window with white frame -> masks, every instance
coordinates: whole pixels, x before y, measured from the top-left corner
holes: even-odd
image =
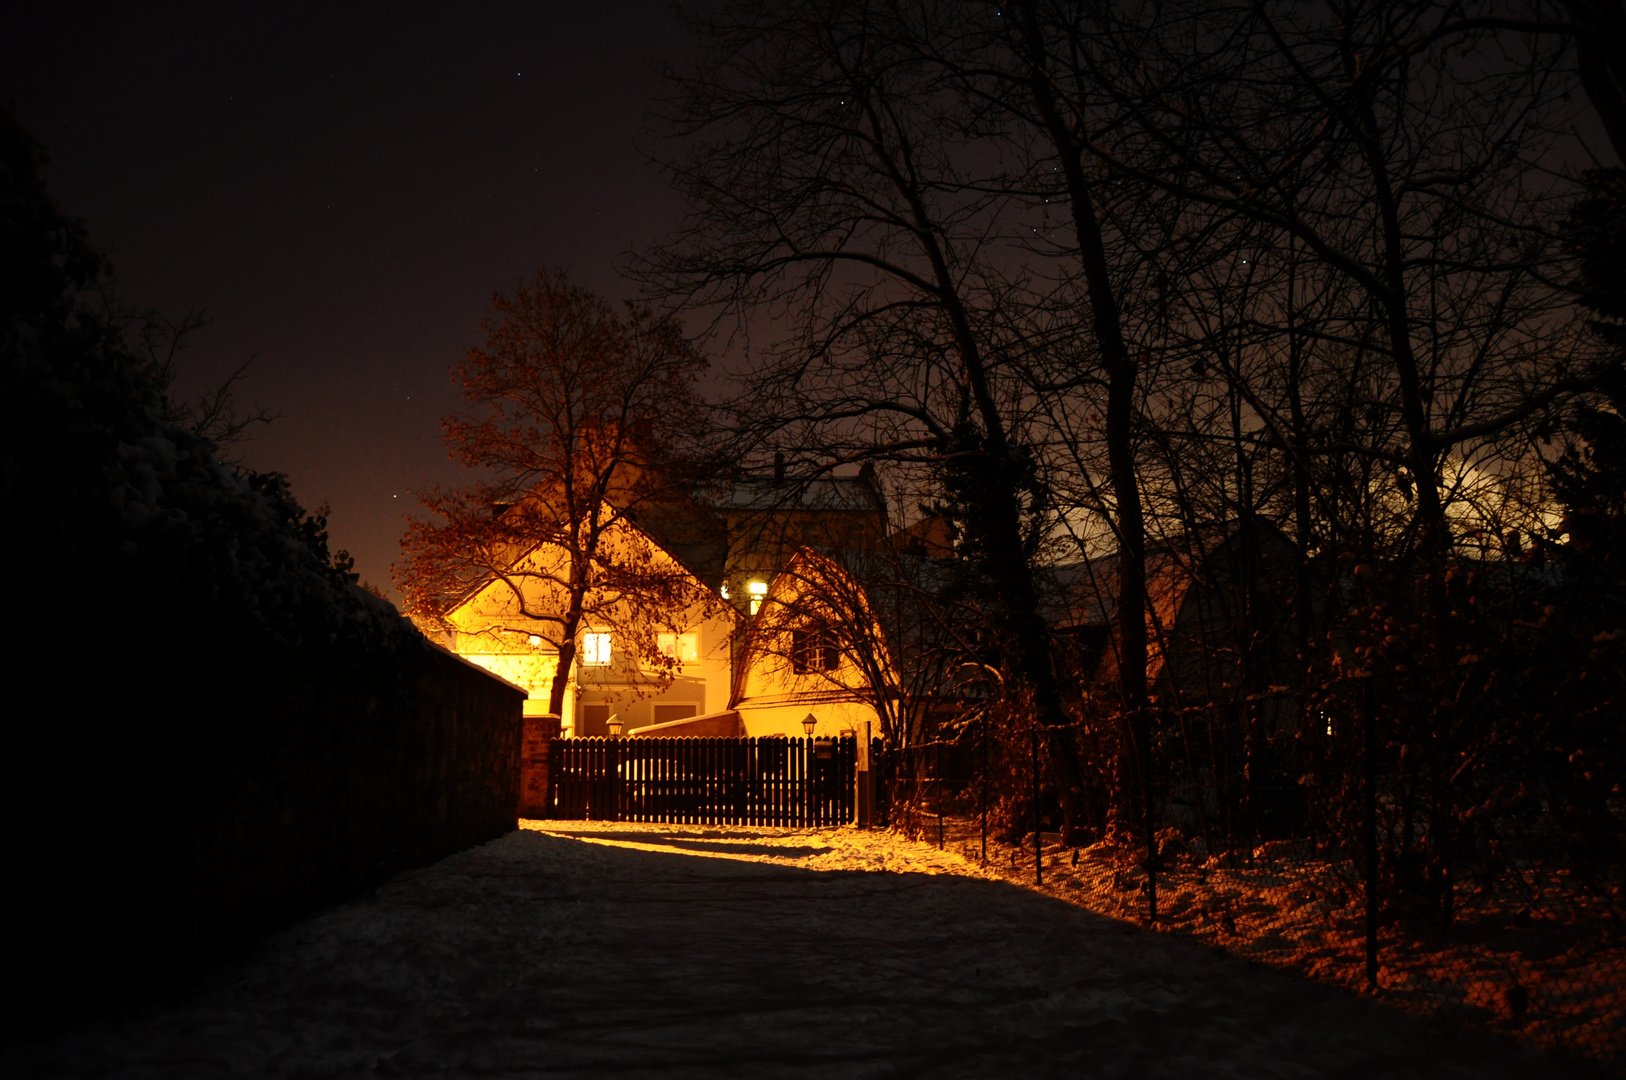
[[[792,631],[791,642],[791,655],[793,671],[798,675],[819,671],[834,671],[840,666],[840,651],[833,633],[827,627]]]
[[[608,666],[611,662],[611,633],[606,631],[584,633],[581,654],[581,662],[583,666]]]
[[[695,663],[699,661],[699,653],[698,632],[690,632],[682,634],[664,633],[658,635],[658,648],[663,655],[681,664]]]

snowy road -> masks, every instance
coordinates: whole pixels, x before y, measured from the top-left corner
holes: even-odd
[[[1142,931],[983,876],[955,856],[880,833],[543,823],[397,879],[369,898],[312,918],[271,941],[259,957],[203,988],[193,1002],[0,1055],[0,1073],[10,1076],[212,1077],[231,1074],[325,1076],[885,1077],[1420,1076],[1526,1077],[1564,1074],[1488,1035],[1446,1035],[1342,993],[1246,965],[1174,938]]]

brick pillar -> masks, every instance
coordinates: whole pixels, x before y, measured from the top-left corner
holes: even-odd
[[[549,751],[551,743],[561,733],[561,720],[557,715],[524,716],[521,764],[522,768],[520,804],[517,815],[526,818],[544,818],[549,813]]]

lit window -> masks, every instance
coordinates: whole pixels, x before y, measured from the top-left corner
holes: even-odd
[[[759,612],[767,592],[767,583],[759,581],[748,582],[748,592],[750,596],[750,614],[754,616]]]
[[[611,634],[607,632],[590,632],[583,635],[582,662],[583,666],[605,666],[611,664]]]
[[[694,663],[699,661],[698,634],[694,632],[680,634],[663,633],[658,635],[658,648],[663,655],[680,663]]]

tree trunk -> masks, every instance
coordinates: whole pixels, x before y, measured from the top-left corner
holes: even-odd
[[[1374,186],[1383,235],[1384,253],[1381,277],[1385,289],[1376,298],[1382,310],[1399,392],[1400,411],[1407,438],[1406,462],[1411,474],[1416,505],[1417,551],[1424,578],[1425,611],[1435,651],[1434,665],[1445,664],[1450,635],[1444,580],[1445,561],[1449,553],[1449,534],[1440,495],[1437,472],[1438,457],[1427,416],[1432,392],[1424,386],[1410,332],[1410,319],[1407,301],[1404,244],[1400,215],[1387,164],[1379,145],[1377,120],[1370,101],[1361,99],[1354,108],[1359,121],[1358,139]],[[1346,68],[1353,74],[1358,66],[1354,57],[1346,57]]]
[[[984,419],[985,432],[980,445],[963,453],[973,461],[965,469],[971,482],[967,500],[974,507],[984,549],[984,569],[997,584],[1002,653],[1019,683],[1031,696],[1030,704],[1045,732],[1051,770],[1065,814],[1062,829],[1064,842],[1078,846],[1085,838],[1088,811],[1083,799],[1083,773],[1053,660],[1049,627],[1039,612],[1039,600],[1023,539],[1021,510],[1012,476],[1015,466],[1003,423],[980,376],[981,359],[967,334],[962,340],[961,351]]]
[[[1626,6],[1619,0],[1564,0],[1563,5],[1573,21],[1587,28],[1576,36],[1577,68],[1581,83],[1601,121],[1618,158],[1626,165]]]
[[[1145,529],[1132,443],[1137,366],[1125,342],[1102,235],[1072,126],[1059,112],[1048,74],[1048,62],[1034,0],[1023,0],[1020,32],[1028,54],[1030,90],[1046,135],[1055,149],[1071,204],[1081,265],[1085,275],[1092,323],[1108,378],[1108,398],[1105,428],[1111,486],[1116,504],[1116,530],[1120,548],[1117,620],[1119,678],[1131,755],[1122,756],[1119,781],[1126,796],[1138,789],[1149,849],[1152,844],[1150,802],[1150,733],[1146,677],[1148,658],[1145,591]]]
[[[579,565],[584,560],[573,557],[572,562],[570,604],[563,621],[555,674],[550,687],[549,712],[562,718],[564,699],[572,666],[576,657],[578,636],[583,617],[587,590],[585,569]]]
[[[1032,706],[1044,730],[1051,773],[1056,783],[1063,809],[1062,842],[1076,847],[1084,842],[1088,812],[1083,799],[1083,776],[1069,715],[1064,706],[1051,652],[1049,628],[1038,611],[1038,598],[1021,538],[1020,520],[1014,496],[1006,487],[993,510],[998,514],[989,538],[999,545],[990,554],[995,578],[999,583],[1011,637],[1006,649],[1022,681],[1032,695]]]
[[[1082,797],[1083,771],[1052,659],[1050,631],[1039,611],[1039,601],[1023,539],[1021,515],[1015,480],[1019,466],[987,377],[983,357],[968,314],[957,293],[957,281],[942,250],[927,225],[929,217],[915,190],[900,184],[909,194],[919,229],[918,234],[932,267],[937,296],[948,316],[972,401],[982,422],[984,438],[973,464],[975,496],[988,548],[988,570],[1000,587],[1000,608],[1008,630],[1004,651],[1023,685],[1032,693],[1032,708],[1046,731],[1050,765],[1063,806],[1063,842],[1076,845],[1084,841],[1087,810]]]
[[[562,638],[557,657],[557,667],[550,686],[549,705],[549,712],[562,718],[565,693],[567,689],[570,671],[575,659],[576,651],[575,631],[581,621],[579,612],[572,618],[567,618],[565,624],[568,636]]]

